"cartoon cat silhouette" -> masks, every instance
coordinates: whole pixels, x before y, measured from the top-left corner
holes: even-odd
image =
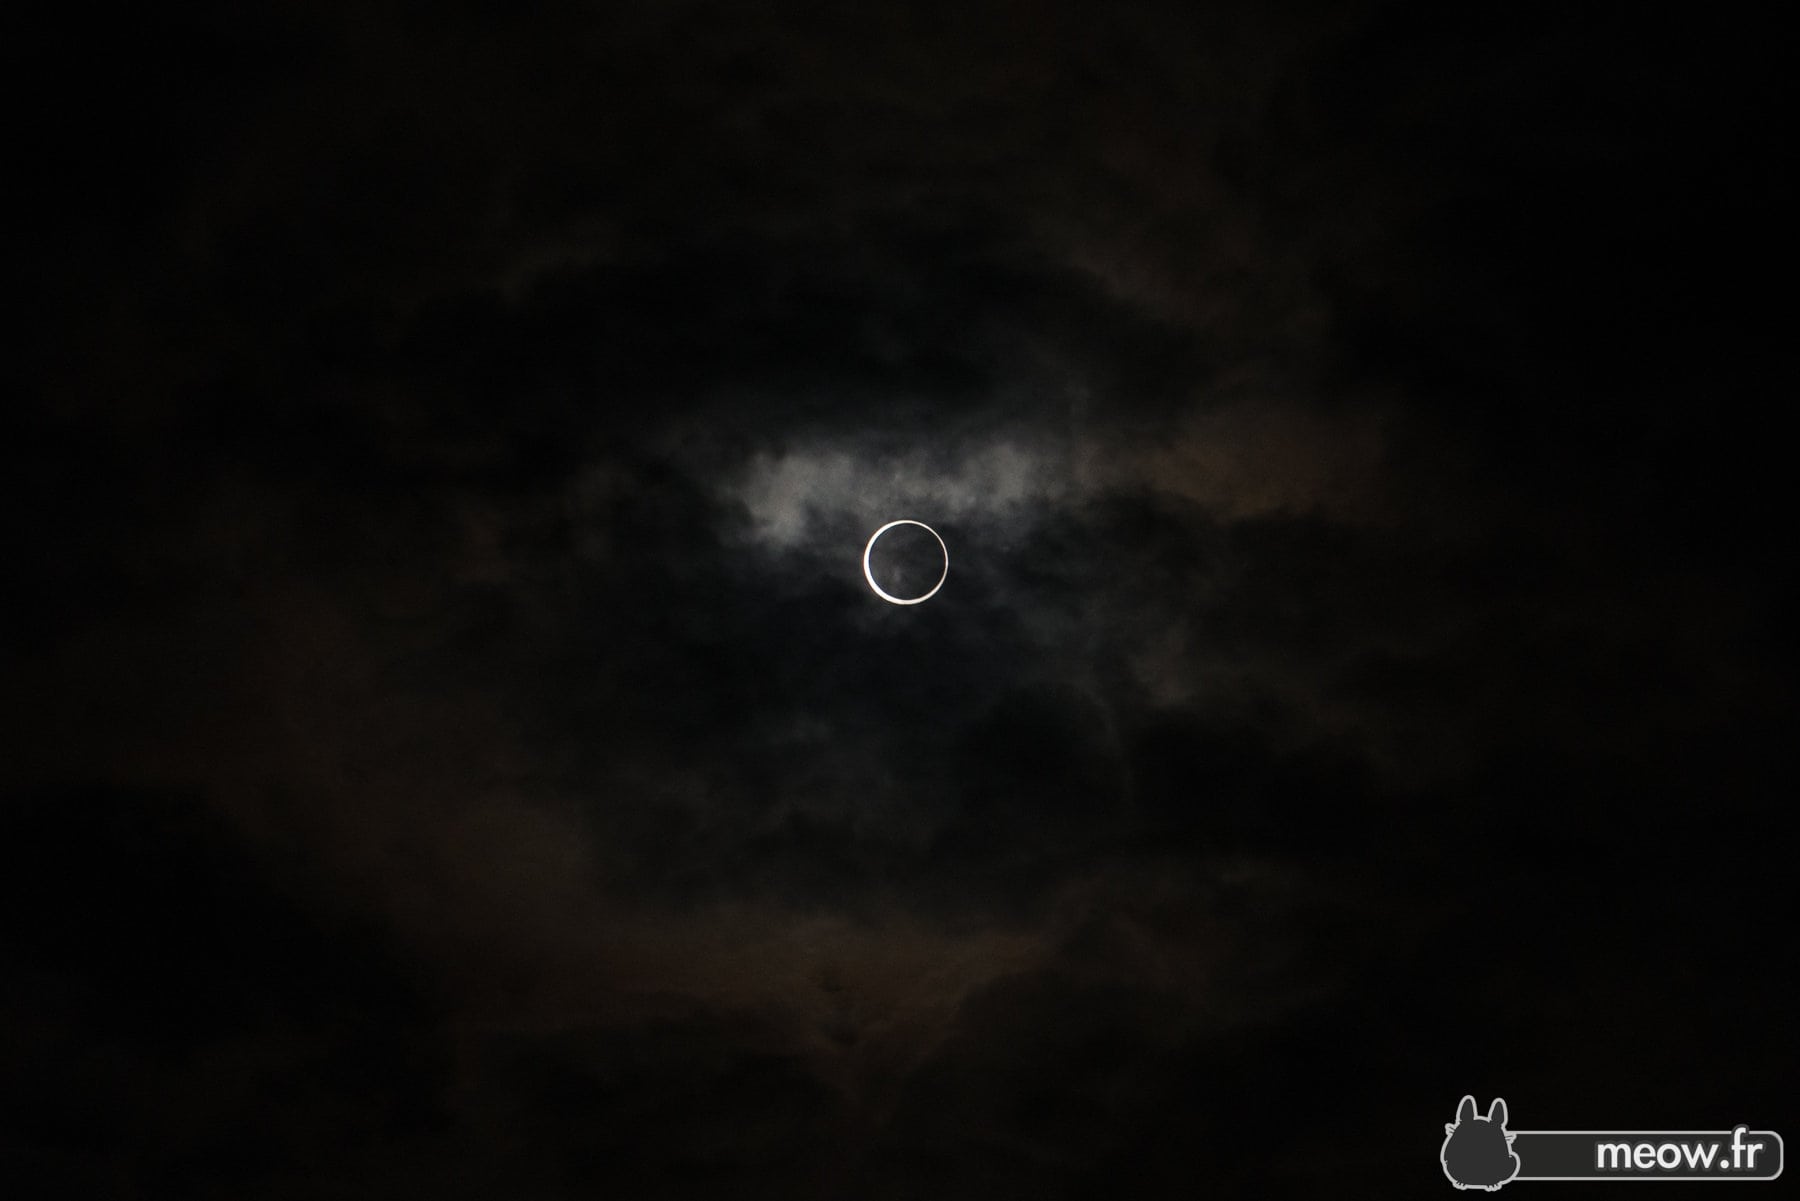
[[[1485,1118],[1476,1116],[1476,1105],[1473,1096],[1465,1096],[1459,1105],[1456,1122],[1445,1125],[1446,1136],[1440,1158],[1445,1174],[1459,1190],[1476,1186],[1492,1192],[1516,1176],[1520,1168],[1520,1159],[1510,1148],[1515,1136],[1504,1130],[1507,1112],[1504,1100],[1495,1097]]]

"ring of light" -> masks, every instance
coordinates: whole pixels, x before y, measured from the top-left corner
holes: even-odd
[[[869,540],[863,556],[863,571],[872,590],[884,600],[897,605],[914,605],[929,599],[942,587],[948,572],[948,552],[942,538],[930,527],[919,521],[908,519],[902,519],[887,523],[876,530]],[[898,598],[884,591],[874,580],[870,565],[870,558],[873,547],[880,536],[888,530],[901,525],[915,525],[925,529],[937,539],[943,552],[944,566],[939,581],[928,591],[919,597],[908,599]]]

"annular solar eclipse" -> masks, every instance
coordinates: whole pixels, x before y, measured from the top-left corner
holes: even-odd
[[[887,602],[898,605],[915,605],[929,599],[942,587],[948,572],[948,550],[940,535],[925,523],[910,519],[901,519],[889,522],[878,528],[871,536],[866,546],[862,561],[865,578],[876,595]],[[927,531],[938,543],[943,553],[943,569],[938,580],[929,590],[918,596],[909,598],[898,597],[887,592],[876,582],[871,567],[871,556],[877,541],[889,530],[902,525],[917,526]]]

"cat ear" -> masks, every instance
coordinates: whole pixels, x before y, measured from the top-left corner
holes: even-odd
[[[1507,1119],[1507,1109],[1503,1099],[1495,1098],[1491,1104],[1487,1116],[1489,1121],[1504,1127]]]
[[[1476,1113],[1476,1105],[1472,1095],[1466,1095],[1460,1102],[1457,1114],[1458,1124],[1473,1120]]]

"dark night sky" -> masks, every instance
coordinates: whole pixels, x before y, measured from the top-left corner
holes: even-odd
[[[433,4],[403,2],[104,9],[29,3],[6,15],[15,291],[0,429],[0,1196],[917,1201],[1449,1195],[1437,1148],[1461,1095],[1505,1096],[1516,1128],[1799,1128],[1793,938],[1791,540],[1790,191],[1776,182],[1793,140],[1774,117],[1784,42],[1719,5],[1165,4]],[[898,516],[930,521],[951,548],[949,582],[925,605],[884,605],[860,576],[868,533]]]

